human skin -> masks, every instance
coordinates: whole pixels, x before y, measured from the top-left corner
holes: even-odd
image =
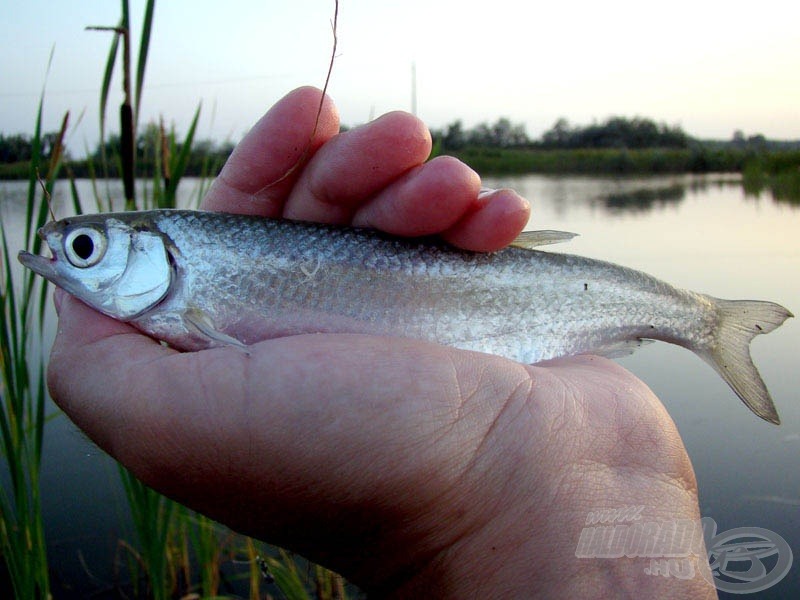
[[[232,347],[180,354],[60,292],[56,296],[59,326],[47,374],[52,397],[81,429],[149,486],[237,530],[298,552],[337,571],[377,597],[631,597],[716,598],[714,588],[699,576],[689,580],[644,574],[650,559],[580,559],[574,554],[589,511],[642,505],[645,519],[700,519],[694,470],[673,422],[651,390],[617,364],[595,356],[570,357],[532,366],[416,340],[347,334],[302,335],[268,340],[252,346],[248,355]],[[528,221],[529,204],[508,189],[479,197],[480,179],[463,164],[447,156],[425,163],[432,142],[425,126],[411,115],[395,112],[340,135],[334,105],[326,98],[313,139],[309,140],[320,100],[320,91],[302,87],[278,102],[239,144],[204,201],[204,209],[370,226],[399,235],[438,234],[465,250],[492,251],[507,245]]]

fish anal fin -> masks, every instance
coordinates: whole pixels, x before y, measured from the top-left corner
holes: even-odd
[[[188,328],[208,341],[210,346],[232,346],[244,352],[249,355],[249,350],[247,346],[239,340],[216,329],[212,320],[208,314],[202,310],[197,308],[190,308],[183,313],[183,319]]]
[[[640,338],[634,338],[614,342],[592,350],[591,353],[608,358],[618,358],[629,355],[642,346],[652,343],[655,340]]]
[[[553,230],[539,230],[537,231],[525,231],[521,233],[511,242],[510,246],[526,249],[532,249],[541,246],[565,242],[570,240],[579,235],[575,233]]]

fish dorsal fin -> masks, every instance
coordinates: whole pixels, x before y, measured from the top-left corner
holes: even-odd
[[[527,249],[531,249],[540,246],[565,242],[570,240],[578,235],[574,233],[554,230],[539,230],[537,231],[524,231],[516,238],[511,242],[510,246]]]

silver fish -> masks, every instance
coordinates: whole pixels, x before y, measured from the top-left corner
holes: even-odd
[[[613,355],[630,351],[644,340],[656,339],[684,346],[711,364],[755,415],[778,425],[776,408],[750,356],[749,343],[756,335],[770,332],[792,315],[786,308],[772,302],[723,300],[675,288],[644,273],[597,260],[530,249],[534,246],[568,239],[571,235],[558,232],[524,232],[512,247],[491,254],[473,253],[452,248],[441,241],[400,239],[369,230],[196,211],[163,210],[78,216],[46,224],[39,233],[51,248],[52,260],[20,251],[20,262],[103,313],[129,323],[180,350],[194,350],[223,345],[245,346],[273,337],[316,332],[352,332],[420,338],[464,349],[498,354],[526,364],[586,352]]]

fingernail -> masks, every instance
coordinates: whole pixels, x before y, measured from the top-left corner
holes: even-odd
[[[481,188],[478,194],[478,200],[485,200],[489,196],[493,194],[498,190],[494,188],[485,187],[481,187]]]

